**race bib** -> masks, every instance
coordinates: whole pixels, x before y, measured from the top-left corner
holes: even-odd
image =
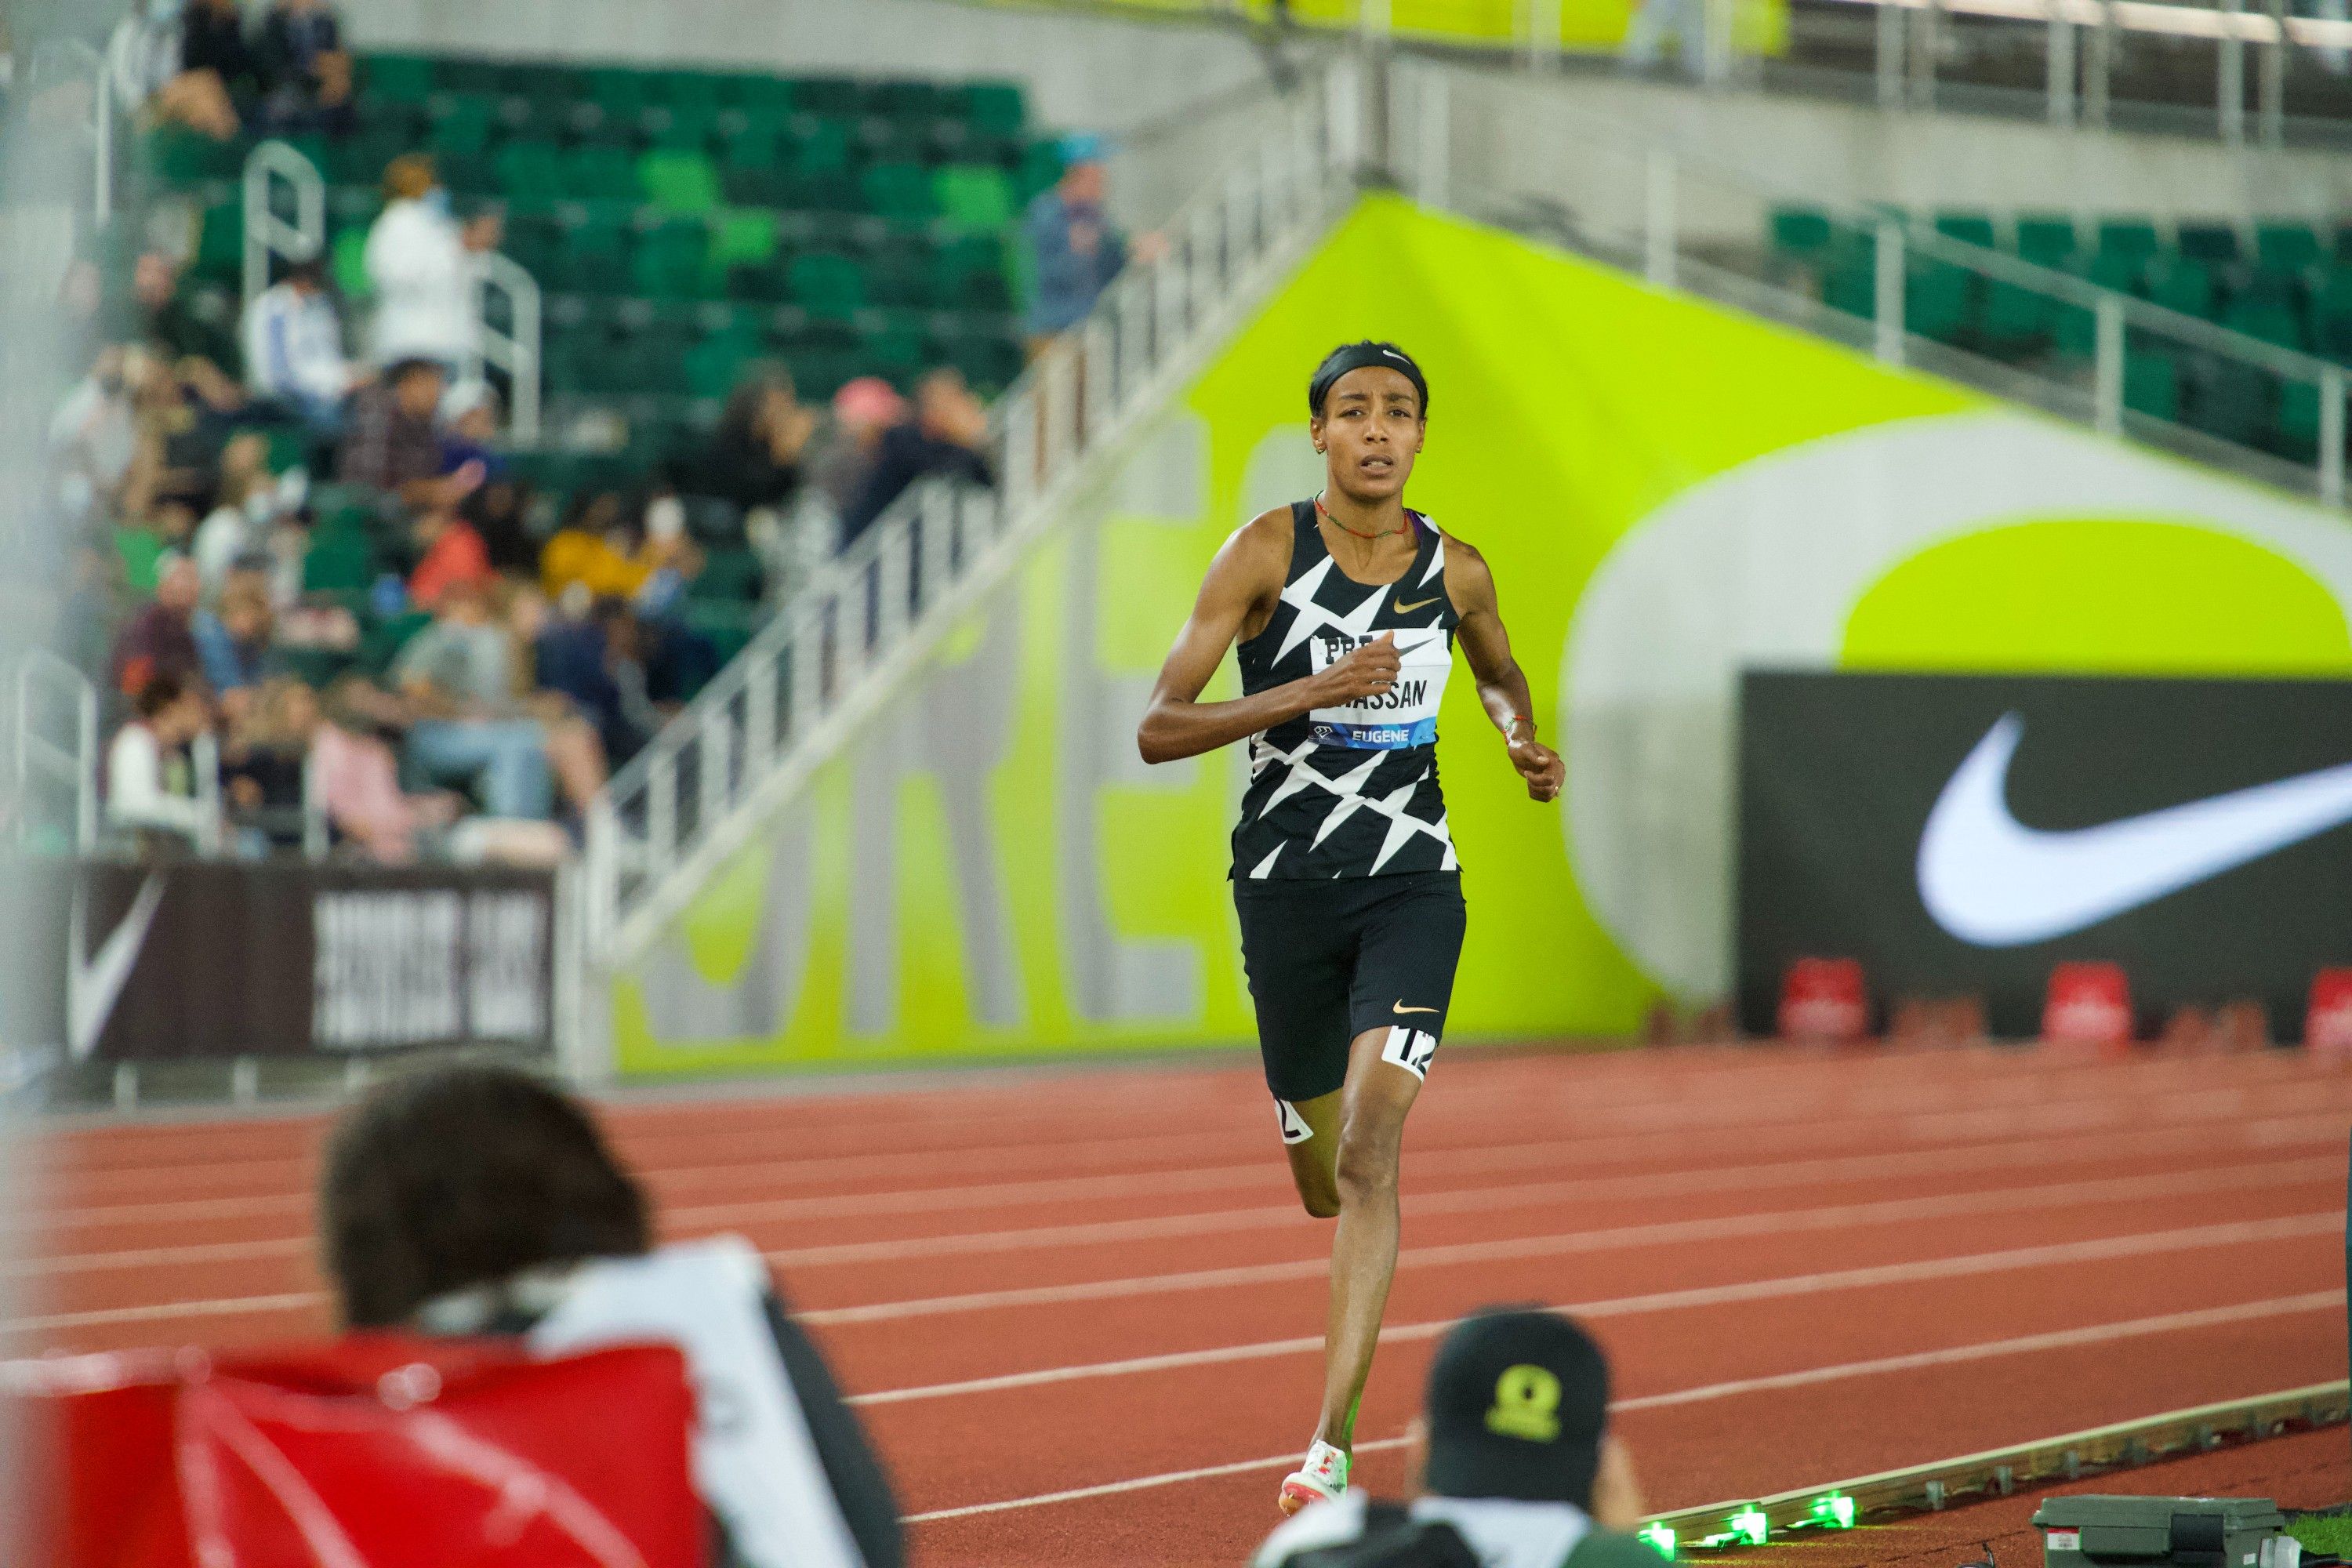
[[[1435,627],[1395,631],[1394,635],[1400,658],[1400,676],[1390,690],[1346,706],[1312,710],[1308,715],[1309,735],[1314,743],[1367,750],[1399,750],[1432,744],[1436,737],[1436,717],[1452,664],[1452,651],[1446,630]],[[1312,668],[1318,672],[1383,633],[1362,638],[1328,630],[1310,637]]]

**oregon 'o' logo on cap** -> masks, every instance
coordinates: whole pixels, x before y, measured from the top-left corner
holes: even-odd
[[[1560,1428],[1557,1414],[1561,1395],[1560,1383],[1553,1372],[1534,1364],[1517,1364],[1505,1371],[1497,1382],[1495,1403],[1486,1415],[1486,1427],[1498,1435],[1548,1444],[1557,1439]]]

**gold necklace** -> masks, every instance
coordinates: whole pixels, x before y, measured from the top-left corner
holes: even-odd
[[[1377,530],[1368,532],[1353,529],[1332,514],[1325,504],[1323,495],[1319,492],[1314,500],[1315,509],[1319,515],[1352,536],[1368,540],[1389,536],[1404,531],[1406,524],[1393,529]]]

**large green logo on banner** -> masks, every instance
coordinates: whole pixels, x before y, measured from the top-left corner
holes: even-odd
[[[1239,523],[1320,483],[1306,432],[1305,378],[1333,343],[1369,335],[1404,342],[1430,374],[1433,418],[1409,501],[1486,553],[1544,730],[1570,761],[1570,796],[1557,808],[1528,802],[1466,679],[1452,683],[1441,718],[1441,763],[1471,914],[1450,1029],[1455,1037],[1623,1033],[1664,994],[1696,1003],[1727,982],[1730,766],[1737,669],[1748,664],[2338,673],[2351,668],[2352,530],[2307,508],[2037,418],[1504,235],[1381,198],[1365,201],[1132,450],[1122,469],[952,639],[934,668],[897,698],[614,986],[614,1037],[625,1071],[663,1073],[1247,1042],[1254,1036],[1226,888],[1227,836],[1246,765],[1238,751],[1146,769],[1132,742],[1145,694],[1213,553]]]

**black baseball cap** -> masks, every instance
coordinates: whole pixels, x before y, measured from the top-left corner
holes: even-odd
[[[1529,1309],[1490,1308],[1474,1314],[1450,1331],[1435,1355],[1428,1382],[1426,1489],[1436,1496],[1568,1502],[1589,1508],[1607,1416],[1609,1380],[1606,1360],[1598,1344],[1577,1323],[1559,1313]]]

